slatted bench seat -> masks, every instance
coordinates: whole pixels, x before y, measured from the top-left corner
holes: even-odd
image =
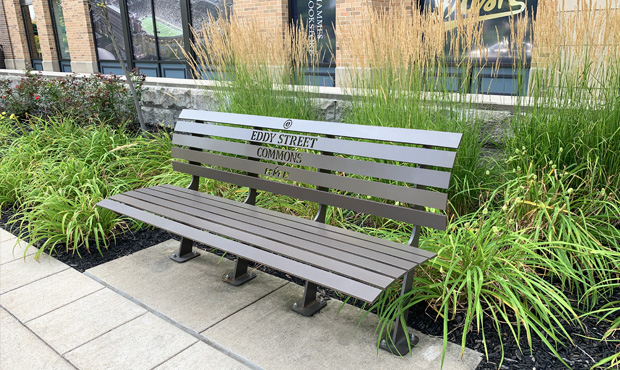
[[[98,203],[102,207],[182,236],[179,251],[170,257],[180,263],[200,255],[193,248],[194,240],[237,256],[235,267],[223,276],[223,280],[234,285],[246,283],[257,275],[247,267],[251,260],[307,281],[304,294],[293,306],[294,311],[309,317],[327,304],[316,296],[319,285],[372,304],[393,283],[402,282],[402,293],[411,289],[414,268],[436,255],[417,248],[421,226],[445,230],[446,216],[433,210],[446,210],[447,193],[425,188],[447,189],[461,134],[275,118],[184,109],[179,118],[173,136],[172,156],[181,161],[173,161],[173,169],[193,176],[189,188],[164,185],[135,190],[113,196]],[[412,236],[406,245],[325,224],[328,205],[345,210],[403,221],[413,225]],[[278,194],[320,204],[314,221],[255,206],[258,191]],[[234,184],[248,189],[245,203],[198,192],[200,177]],[[418,338],[410,337],[397,319],[391,332],[380,347],[397,354],[406,354]]]

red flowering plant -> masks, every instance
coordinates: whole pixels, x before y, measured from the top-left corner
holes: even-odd
[[[96,74],[83,77],[79,77],[74,74],[61,78],[46,78],[39,73],[28,73],[17,82],[6,79],[0,81],[0,111],[6,111],[14,114],[21,119],[25,119],[29,116],[45,117],[58,114],[71,117],[83,122],[87,122],[94,119],[116,126],[127,124],[134,127],[138,124],[132,96],[128,91],[123,80],[120,76]],[[144,76],[134,71],[131,76],[140,97],[142,91]]]

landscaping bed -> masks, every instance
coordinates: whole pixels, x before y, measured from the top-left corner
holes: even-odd
[[[539,338],[534,338],[532,345],[534,350],[530,353],[526,340],[518,341],[508,334],[509,328],[505,327],[500,341],[490,321],[485,329],[488,334],[484,339],[480,333],[472,332],[467,335],[466,347],[484,353],[483,342],[485,338],[488,349],[488,359],[483,359],[477,370],[492,370],[499,369],[498,365],[502,363],[501,369],[524,370],[548,370],[566,368],[557,356],[547,349]],[[596,318],[581,319],[582,328],[566,322],[562,323],[573,339],[573,343],[558,349],[561,358],[574,369],[588,369],[601,359],[611,356],[618,352],[620,333],[610,337],[608,341],[600,341],[606,330]],[[75,253],[67,252],[61,247],[55,258],[81,272],[85,271],[96,266],[131,254],[173,238],[179,240],[179,237],[162,230],[148,227],[117,237],[116,242],[112,243],[102,255],[96,252],[83,254],[80,258]],[[443,336],[443,320],[437,318],[437,313],[425,302],[421,302],[411,308],[408,322],[409,326],[425,334],[436,336]],[[460,344],[463,328],[464,315],[459,314],[448,325],[448,341]],[[14,225],[7,225],[7,221],[15,213],[10,209],[3,209],[0,218],[0,228],[19,235],[20,229]],[[265,267],[251,265],[260,271],[271,274],[303,286],[303,281]],[[214,253],[221,256],[221,252],[210,249],[203,245],[197,245],[206,253]],[[620,290],[616,290],[615,294],[606,299],[611,302],[620,300]],[[324,298],[334,297],[343,298],[330,291],[322,291]],[[571,300],[576,301],[577,297],[572,296]],[[226,254],[225,258],[234,258]],[[616,314],[612,320],[620,315]],[[413,356],[417,355],[414,349]]]
[[[464,133],[452,174],[447,231],[423,230],[419,246],[439,255],[418,268],[409,296],[413,305],[409,323],[417,329],[488,354],[479,368],[533,369],[588,368],[601,361],[600,367],[620,367],[620,177],[620,58],[620,40],[612,40],[593,51],[586,41],[567,52],[549,55],[537,69],[528,70],[531,97],[515,97],[515,107],[498,138],[490,138],[477,109],[476,97],[446,89],[435,91],[437,80],[454,77],[433,63],[442,59],[433,54],[410,65],[412,56],[405,52],[413,40],[392,39],[393,34],[416,36],[409,23],[377,15],[365,30],[368,40],[390,40],[390,44],[374,45],[378,55],[365,55],[378,67],[376,77],[369,80],[352,75],[351,108],[341,115],[346,122]],[[131,112],[131,99],[118,80],[88,83],[85,90],[96,103],[82,111],[73,101],[82,95],[76,79],[56,87],[31,76],[14,87],[4,84],[0,109],[9,112],[0,116],[0,202],[3,225],[15,233],[24,235],[39,248],[38,259],[49,253],[80,271],[171,238],[170,234],[155,230],[95,206],[98,201],[131,189],[163,184],[187,186],[191,176],[171,172],[169,135],[165,132],[134,132],[135,122],[122,122],[122,116]],[[263,45],[255,28],[230,25],[226,33],[214,29],[212,35],[230,35],[247,43],[220,51],[198,46],[203,58],[193,63],[199,77],[203,65],[218,66],[213,71],[225,71],[213,94],[223,111],[299,119],[321,120],[315,108],[322,103],[318,92],[297,84],[299,68],[288,73],[269,73],[282,55],[252,55],[272,52],[267,48],[244,49],[239,46]],[[406,244],[412,225],[331,208],[328,214],[327,223]],[[309,219],[316,213],[316,204],[292,202],[287,197],[259,194],[258,205]],[[369,309],[377,313],[382,323],[391,322],[401,313],[397,283]],[[199,190],[242,201],[248,191],[206,180]],[[443,76],[427,76],[426,61]],[[466,79],[474,72],[467,66],[456,72]],[[67,114],[55,115],[57,106],[67,107]],[[19,222],[6,223],[11,212]],[[494,156],[482,155],[493,145]],[[225,74],[234,69],[234,80]],[[562,70],[573,62],[575,69]],[[293,85],[283,91],[282,84]],[[383,52],[394,47],[393,54]]]

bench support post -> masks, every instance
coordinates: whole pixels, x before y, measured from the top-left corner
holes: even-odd
[[[249,261],[241,258],[237,257],[234,270],[230,270],[225,273],[222,277],[223,281],[235,286],[239,286],[249,281],[256,277],[255,273],[251,271],[248,271]]]
[[[201,254],[193,250],[193,241],[184,237],[181,239],[180,246],[178,252],[171,255],[170,257],[174,262],[182,263],[199,256]],[[199,176],[192,176],[192,181],[188,187],[190,189],[196,191],[198,190],[200,178]],[[200,164],[195,162],[189,162],[195,164]]]
[[[399,315],[393,324],[393,327],[390,334],[381,340],[379,347],[395,355],[403,356],[409,353],[410,349],[419,342],[419,338],[412,333],[408,334],[406,327],[403,327],[401,318]],[[401,296],[403,296],[411,290],[414,272],[412,269],[404,276],[401,291]],[[406,324],[408,316],[409,310],[407,307],[402,314],[402,319]],[[408,299],[403,302],[403,306],[407,306],[409,300]]]
[[[306,283],[303,297],[292,305],[292,310],[299,314],[304,316],[309,317],[313,315],[327,305],[323,299],[317,300],[317,285],[311,282],[306,281]]]
[[[200,255],[201,254],[193,250],[193,241],[184,237],[181,239],[180,246],[178,252],[171,255],[170,257],[174,262],[182,263],[187,261]]]

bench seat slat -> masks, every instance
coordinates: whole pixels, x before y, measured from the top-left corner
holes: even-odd
[[[426,169],[418,167],[409,167],[387,163],[375,162],[337,156],[326,156],[312,153],[304,152],[299,163],[282,160],[284,162],[317,168],[382,179],[398,181],[444,189],[448,189],[451,176],[451,172]],[[225,141],[202,137],[192,136],[175,133],[172,140],[174,145],[205,149],[261,159],[256,152],[259,147],[255,145],[229,141]]]
[[[393,145],[374,142],[368,142],[334,139],[323,137],[312,137],[317,138],[312,148],[314,150],[380,159],[412,163],[447,168],[452,168],[456,157],[456,152],[450,151]],[[201,135],[221,137],[247,141],[251,141],[254,130],[235,127],[210,125],[183,121],[178,121],[175,127],[175,132],[182,132],[195,133]],[[276,144],[281,147],[300,148],[300,146]]]
[[[240,158],[219,155],[211,153],[172,147],[172,157],[199,163],[262,175],[269,169],[278,168],[288,173],[287,180],[365,195],[426,207],[445,210],[447,203],[447,194],[433,191],[394,185],[354,178],[284,166],[280,167],[273,164]]]
[[[180,187],[171,185],[162,185],[158,188],[163,188],[186,194],[197,201],[201,199],[208,204],[218,203],[230,209],[241,208],[246,212],[250,211],[260,215],[261,218],[268,218],[293,228],[304,224],[303,230],[319,235],[326,235],[349,244],[357,245],[369,249],[374,249],[380,252],[413,261],[417,261],[421,257],[424,261],[436,257],[435,253],[399,243],[346,229],[325,224],[283,213],[249,205],[232,200],[203,193]]]
[[[291,121],[291,129],[309,133],[326,134],[354,138],[380,140],[422,145],[434,146],[455,149],[459,146],[463,134],[457,133],[398,128],[394,127],[380,127],[367,125],[347,124],[332,122],[320,122],[295,119]],[[262,117],[240,114],[193,110],[184,109],[178,118],[183,119],[241,125],[250,127],[254,126],[275,129],[281,129],[287,118]]]
[[[358,299],[371,303],[375,301],[381,293],[381,289],[323,270],[256,248],[197,229],[135,208],[106,198],[96,205],[127,216],[192,240],[267,266],[291,275],[305,279],[318,285],[337,290]]]
[[[173,170],[197,176],[209,178],[251,188],[273,192],[318,203],[324,203],[338,207],[397,220],[441,230],[446,230],[446,216],[414,209],[396,206],[358,198],[291,185],[213,169],[190,164],[173,161]]]
[[[344,229],[262,208],[253,206],[227,199],[174,186],[163,185],[136,191],[147,191],[154,190],[158,192],[164,192],[179,197],[183,197],[206,210],[214,208],[218,209],[220,213],[226,211],[228,215],[234,215],[240,219],[246,217],[252,220],[261,221],[267,224],[273,224],[297,237],[313,240],[330,240],[334,248],[338,248],[350,253],[364,256],[396,266],[407,268],[406,265],[397,265],[394,261],[409,261],[421,264],[436,255],[421,249],[407,246],[397,243]],[[359,238],[362,234],[368,238]]]
[[[302,231],[297,228],[288,227],[280,223],[275,223],[251,211],[246,213],[231,211],[201,202],[188,197],[181,193],[167,192],[163,188],[155,187],[156,188],[140,189],[130,193],[124,193],[130,196],[156,203],[152,198],[169,199],[172,195],[175,203],[191,207],[199,211],[195,215],[217,223],[293,246],[302,249],[357,266],[361,268],[372,270],[387,276],[394,278],[400,277],[404,271],[411,269],[413,265],[425,262],[420,256],[411,255],[417,259],[413,261],[405,260],[378,252],[374,250],[363,249],[342,243],[327,236],[322,236]],[[141,197],[135,193],[148,195],[149,198]]]
[[[114,195],[111,199],[161,216],[179,222],[223,236],[267,250],[289,258],[303,261],[318,268],[322,268],[340,275],[355,279],[383,289],[387,288],[396,278],[389,277],[304,250],[300,249],[288,244],[270,239],[208,220],[202,216],[207,212],[199,212],[194,208],[187,207],[171,201],[166,201],[159,198],[154,198],[160,205],[131,196],[139,193],[129,192],[124,194]],[[412,269],[418,264],[412,264]],[[403,270],[401,275],[407,272]]]

